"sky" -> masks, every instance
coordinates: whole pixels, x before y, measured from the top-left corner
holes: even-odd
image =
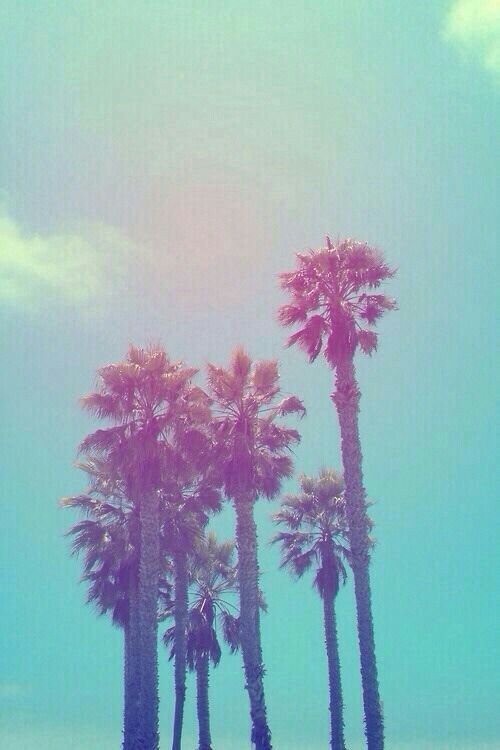
[[[500,68],[500,2],[493,0],[273,2],[49,1],[26,3],[4,0],[0,13],[0,329],[2,343],[0,609],[0,746],[15,750],[112,750],[121,742],[121,634],[86,605],[78,560],[70,557],[63,533],[74,517],[58,507],[58,497],[83,490],[85,480],[73,466],[79,439],[95,425],[78,407],[78,397],[93,388],[96,367],[123,357],[129,343],[161,342],[171,355],[203,368],[207,360],[225,364],[234,345],[241,342],[254,358],[279,357],[283,390],[300,395],[308,409],[296,458],[296,472],[340,465],[338,426],[329,397],[333,381],[324,360],[310,366],[300,352],[283,348],[285,333],[275,322],[275,309],[282,300],[275,274],[294,265],[294,252],[322,244],[324,235],[357,237],[379,247],[398,271],[388,288],[400,307],[381,322],[378,354],[356,361],[362,395],[360,421],[365,477],[377,539],[372,568],[375,629],[388,750],[492,750],[500,747],[498,697],[498,551],[495,324],[498,318],[498,131]],[[274,530],[268,516],[278,505],[260,500],[256,509],[262,582],[269,609],[262,623],[269,720],[277,750],[318,750],[328,743],[327,684],[320,601],[307,580],[296,582],[278,569],[278,551],[267,543]],[[247,750],[249,729],[240,660],[225,653],[212,679],[213,736],[218,750]],[[364,747],[352,587],[351,581],[337,598],[347,740],[351,750]],[[173,694],[172,668],[160,649],[161,748],[169,747]],[[196,743],[193,679],[189,679],[186,715],[186,748]],[[229,506],[213,525],[223,537],[232,537],[234,518]],[[294,491],[295,477],[282,490]]]

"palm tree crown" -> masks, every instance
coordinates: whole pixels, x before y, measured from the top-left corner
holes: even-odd
[[[208,381],[209,391],[215,403],[214,429],[219,450],[218,462],[222,469],[225,492],[229,497],[249,493],[253,496],[261,494],[269,498],[277,494],[282,479],[291,475],[292,463],[288,453],[292,445],[300,440],[299,432],[276,422],[277,418],[293,413],[304,414],[305,410],[301,401],[293,395],[278,399],[280,391],[278,367],[276,360],[265,360],[252,363],[250,358],[240,347],[234,351],[228,369],[208,364]]]
[[[237,574],[234,560],[235,544],[231,541],[218,542],[214,533],[210,531],[206,536],[200,538],[190,558],[190,602],[187,629],[187,664],[191,671],[195,669],[197,659],[203,655],[209,656],[215,667],[221,659],[221,651],[217,628],[219,619],[224,637],[232,653],[239,648],[238,629],[238,619],[231,599],[237,591]],[[163,638],[165,645],[171,645],[171,657],[175,656],[174,627],[170,627],[165,632]],[[168,616],[174,614],[169,607],[164,614]]]
[[[291,302],[281,306],[278,312],[279,321],[286,326],[301,324],[300,328],[288,338],[287,345],[297,344],[306,352],[311,362],[315,360],[324,346],[324,355],[330,365],[335,368],[342,357],[353,354],[358,346],[365,354],[370,354],[377,348],[377,333],[370,329],[385,312],[396,307],[395,301],[387,295],[370,292],[380,286],[381,282],[393,276],[396,271],[387,265],[378,251],[366,244],[352,239],[343,239],[333,246],[328,236],[325,247],[305,253],[297,253],[298,267],[295,271],[280,273],[280,286],[291,294]]]
[[[199,432],[195,426],[206,424],[210,418],[209,399],[200,388],[190,382],[198,370],[186,366],[180,361],[172,362],[161,347],[141,348],[130,346],[125,361],[105,366],[98,370],[98,390],[81,398],[82,405],[98,418],[112,420],[112,425],[89,434],[80,444],[80,452],[99,454],[103,452],[120,470],[126,482],[140,483],[140,492],[159,485],[166,466],[176,470],[179,456],[176,446],[182,445],[185,450],[190,448],[193,454],[199,453]]]
[[[301,494],[284,496],[280,510],[273,515],[273,520],[279,525],[285,526],[288,530],[278,532],[273,538],[273,542],[281,544],[282,550],[281,566],[290,569],[293,574],[300,577],[316,563],[314,584],[323,598],[327,588],[335,597],[341,582],[345,582],[347,574],[344,562],[349,556],[346,538],[347,533],[343,495],[344,483],[341,475],[332,469],[322,469],[317,478],[301,475],[300,480]]]

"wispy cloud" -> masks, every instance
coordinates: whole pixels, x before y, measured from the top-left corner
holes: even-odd
[[[62,303],[72,306],[84,307],[99,304],[106,295],[109,288],[110,274],[112,270],[116,280],[123,258],[130,248],[130,243],[114,228],[102,225],[85,225],[71,231],[49,234],[28,233],[12,218],[3,213],[0,217],[0,303],[25,310],[36,310],[54,303]]]
[[[454,0],[446,16],[444,28],[444,35],[447,40],[457,45],[463,52],[476,58],[483,67],[500,77],[500,0]]]

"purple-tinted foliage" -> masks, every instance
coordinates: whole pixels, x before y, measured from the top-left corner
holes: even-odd
[[[290,301],[278,309],[278,321],[285,326],[300,326],[287,340],[287,346],[298,344],[313,362],[322,350],[329,364],[334,368],[345,356],[352,356],[358,346],[365,354],[370,354],[377,349],[377,333],[370,329],[385,312],[396,308],[396,301],[381,293],[372,294],[370,290],[375,289],[384,281],[392,277],[396,271],[387,265],[379,252],[367,244],[351,239],[344,239],[333,245],[327,236],[326,247],[304,253],[297,253],[297,270],[281,273],[279,277],[280,286],[290,294]]]
[[[104,456],[120,472],[129,490],[138,494],[161,484],[166,475],[179,474],[182,463],[201,462],[206,444],[205,432],[211,416],[210,401],[205,392],[190,382],[198,370],[186,366],[181,362],[172,362],[162,348],[152,347],[144,349],[130,346],[125,361],[103,367],[98,370],[96,391],[81,398],[82,406],[99,418],[108,420],[112,423],[87,435],[79,446],[80,452],[92,456]]]
[[[248,494],[254,497],[259,494],[269,497],[276,495],[283,479],[292,473],[291,447],[301,439],[297,430],[287,427],[277,419],[293,414],[304,415],[305,409],[301,401],[295,396],[280,397],[279,376],[277,362],[273,360],[252,361],[242,348],[236,348],[227,368],[208,364],[208,390],[214,402],[214,418],[213,425],[215,440],[218,450],[217,458],[221,471],[225,492],[230,497]]]
[[[343,478],[341,474],[332,469],[322,469],[317,477],[300,476],[300,493],[285,496],[282,501],[280,510],[272,515],[274,522],[286,530],[279,531],[271,541],[281,544],[281,567],[286,568],[295,576],[299,578],[311,568],[315,569],[314,584],[322,597],[327,587],[336,595],[340,580],[346,581],[347,572],[343,561],[348,560],[349,554],[347,539]]]

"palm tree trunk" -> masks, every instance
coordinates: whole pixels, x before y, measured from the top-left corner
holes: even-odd
[[[209,655],[205,653],[198,657],[196,664],[197,702],[197,713],[199,732],[199,743],[198,750],[212,750],[210,726],[209,705],[209,695],[208,691],[209,685]]]
[[[139,683],[138,666],[139,662],[138,645],[139,626],[138,619],[137,586],[137,578],[132,573],[129,585],[128,620],[124,629],[124,729],[123,750],[134,750],[134,740],[137,730],[137,704],[139,696]]]
[[[335,600],[332,590],[325,589],[323,596],[324,626],[328,669],[329,689],[330,733],[330,744],[331,750],[345,750],[343,708],[340,667],[335,610]]]
[[[264,668],[262,662],[258,598],[258,582],[257,537],[255,521],[253,515],[253,498],[243,496],[235,499],[236,523],[236,537],[238,553],[238,572],[240,599],[241,644],[246,682],[249,697],[252,728],[251,739],[255,750],[271,750],[271,735],[267,721],[263,681]]]
[[[139,617],[139,633],[140,651],[139,672],[140,686],[138,711],[139,727],[138,735],[134,750],[158,750],[159,743],[158,720],[158,663],[157,659],[158,595],[160,565],[159,534],[159,504],[156,492],[148,492],[143,495],[140,507],[140,524],[141,532],[138,597]]]
[[[182,551],[174,554],[175,600],[175,608],[174,613],[175,617],[174,634],[175,662],[175,703],[172,750],[180,750],[181,745],[186,688],[186,630],[188,607],[188,575],[187,554]]]
[[[365,731],[368,750],[384,750],[384,730],[378,682],[372,614],[369,572],[370,548],[369,533],[369,524],[366,512],[366,503],[362,472],[362,457],[358,428],[359,394],[352,357],[344,360],[337,365],[336,389],[332,396],[337,409],[340,427],[342,456],[344,470],[346,513],[347,517],[355,591],[358,635],[365,721]]]

